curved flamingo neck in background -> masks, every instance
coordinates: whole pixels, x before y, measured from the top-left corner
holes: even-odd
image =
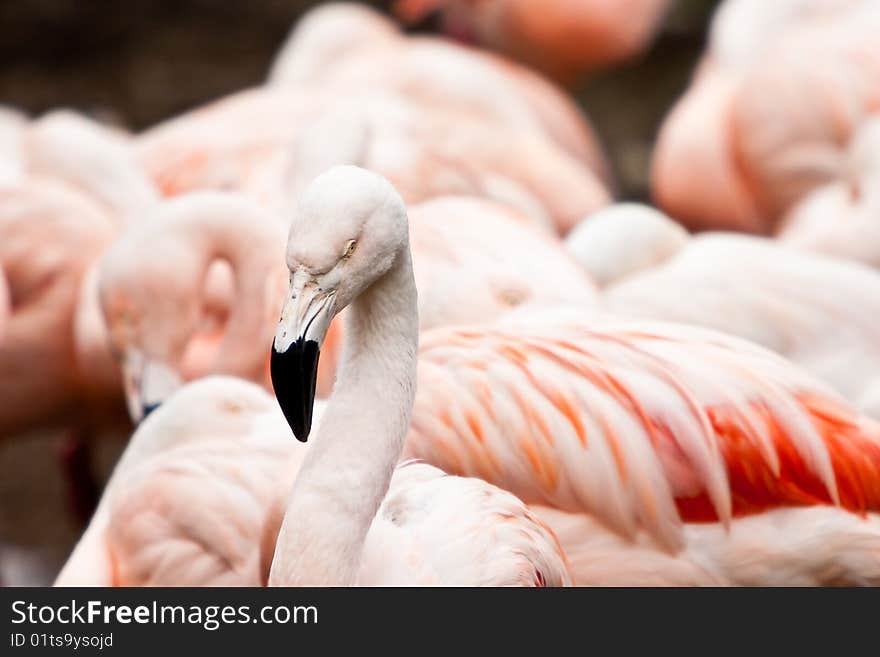
[[[353,585],[356,581],[362,548],[372,522],[386,494],[394,470],[402,454],[415,395],[418,330],[417,296],[408,244],[391,270],[370,286],[351,304],[346,319],[346,343],[338,382],[295,483],[279,536],[270,577],[271,585]]]
[[[279,296],[273,293],[274,274],[282,275],[284,257],[282,247],[286,237],[284,227],[273,218],[239,213],[231,213],[224,215],[210,214],[200,215],[188,224],[187,238],[202,247],[194,250],[202,255],[199,265],[200,292],[204,293],[213,264],[219,260],[226,261],[232,269],[234,289],[230,291],[228,318],[210,373],[220,373],[237,375],[258,381],[264,378],[268,347],[271,343],[272,321],[275,314],[269,303]],[[265,339],[254,339],[261,335]]]

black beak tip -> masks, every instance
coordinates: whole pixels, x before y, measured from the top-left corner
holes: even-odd
[[[311,430],[319,354],[320,350],[317,342],[300,338],[283,353],[277,351],[273,344],[270,363],[271,378],[276,398],[296,438],[301,442],[306,443]]]
[[[142,410],[141,421],[145,419],[154,411],[160,406],[160,403],[156,402],[155,403],[145,404],[142,406]]]

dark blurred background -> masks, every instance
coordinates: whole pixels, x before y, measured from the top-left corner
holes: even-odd
[[[295,21],[305,10],[321,2],[302,0],[17,0],[0,3],[0,101],[37,114],[58,106],[72,107],[137,130],[235,90],[262,82],[274,54]],[[662,117],[686,85],[705,41],[706,25],[717,0],[678,0],[668,15],[662,31],[651,49],[636,61],[599,75],[573,91],[598,130],[611,158],[624,198],[646,200],[650,147]],[[388,1],[374,0],[366,3],[386,10]]]

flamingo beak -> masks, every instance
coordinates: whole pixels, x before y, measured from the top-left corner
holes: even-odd
[[[135,425],[140,423],[166,399],[182,386],[183,382],[175,370],[162,362],[149,359],[138,349],[128,349],[125,354],[122,364],[122,371],[125,394],[130,416]]]
[[[289,292],[274,339],[270,364],[271,376],[276,398],[296,438],[302,442],[307,441],[311,428],[320,350],[335,311],[335,293],[324,291],[314,285],[302,285],[294,282]]]

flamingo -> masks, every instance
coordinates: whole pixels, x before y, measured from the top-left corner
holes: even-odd
[[[687,244],[689,237],[685,229],[654,208],[637,203],[617,203],[602,209],[580,222],[565,239],[566,246],[573,256],[587,271],[600,286],[607,286],[625,277],[659,265],[673,256]]]
[[[154,408],[184,382],[213,373],[236,375],[270,387],[265,349],[280,308],[272,291],[283,285],[287,273],[274,255],[284,229],[281,221],[240,194],[201,191],[164,201],[112,245],[103,258],[99,282],[105,321],[117,354],[121,354],[130,413],[135,421]],[[424,292],[419,303],[422,329],[450,323],[480,323],[525,305],[567,303],[590,309],[599,303],[595,286],[566,253],[557,239],[517,212],[489,201],[464,197],[445,197],[413,206],[411,228],[417,282]],[[338,349],[343,339],[342,327],[334,324],[327,338],[318,378],[318,394],[326,397],[333,383]],[[233,285],[220,280],[211,285],[211,276],[223,273],[209,270],[222,260],[239,283]],[[542,276],[551,274],[558,283],[549,289],[534,283]],[[266,286],[268,297],[259,294],[260,286]]]
[[[431,111],[426,113],[408,101],[391,96],[372,93],[368,98],[346,101],[324,115],[293,141],[291,147],[282,149],[276,162],[257,169],[256,184],[249,180],[244,190],[262,199],[285,198],[276,190],[293,190],[294,194],[320,173],[334,165],[353,164],[379,172],[390,180],[410,204],[443,195],[472,195],[499,201],[529,215],[558,232],[565,233],[580,217],[601,207],[609,201],[608,191],[591,172],[541,138],[531,133],[511,131],[502,126],[486,127],[483,123],[463,116]]]
[[[713,331],[683,325],[568,318],[564,321],[540,317],[490,329],[439,329],[423,334],[419,357],[418,393],[405,454],[462,476],[478,476],[517,495],[556,532],[569,559],[576,585],[701,584],[779,585],[880,582],[880,487],[876,481],[880,456],[880,424],[859,415],[826,386],[773,353],[742,340]]]
[[[6,187],[13,210],[3,228],[4,238],[16,241],[20,249],[26,240],[35,245],[40,230],[47,230],[46,240],[58,241],[57,249],[71,251],[63,257],[80,261],[61,267],[52,276],[67,277],[79,291],[76,300],[54,299],[56,320],[72,323],[58,343],[68,345],[68,334],[73,334],[74,364],[67,355],[57,364],[67,370],[58,383],[77,374],[76,391],[71,384],[69,398],[87,398],[98,416],[115,407],[119,400],[116,391],[120,379],[108,350],[97,302],[95,263],[97,251],[91,247],[75,252],[82,244],[82,238],[71,239],[67,234],[52,235],[55,220],[42,214],[68,212],[78,219],[79,230],[85,235],[91,232],[101,236],[98,241],[104,248],[108,243],[107,222],[120,231],[139,211],[158,201],[158,193],[135,163],[131,146],[125,136],[70,111],[51,112],[31,122],[14,113],[4,114],[3,126],[15,125],[16,174]],[[15,274],[8,274],[13,289],[17,286],[16,277],[51,276],[46,268],[56,266],[35,257],[31,265],[25,258],[15,264]],[[37,347],[37,326],[30,326],[29,354]],[[43,204],[37,199],[44,186],[48,200]],[[49,321],[48,307],[43,320],[33,317],[28,321]],[[86,225],[90,221],[96,222],[94,229]],[[65,211],[63,203],[68,203],[72,206]],[[74,224],[72,218],[65,230]]]
[[[865,412],[873,405],[871,390],[880,385],[880,330],[870,318],[880,313],[880,275],[861,265],[792,249],[766,238],[722,233],[709,233],[696,237],[667,262],[604,289],[603,304],[606,310],[621,316],[658,319],[700,325],[742,337],[785,356],[829,384]]]
[[[880,267],[880,193],[880,116],[865,122],[856,133],[848,149],[846,173],[840,179],[817,188],[787,214],[780,233],[780,239],[792,246],[862,262],[876,268]]]
[[[284,228],[282,222],[244,196],[228,192],[199,192],[172,199],[152,207],[107,250],[101,261],[98,276],[101,308],[110,341],[120,360],[131,419],[138,421],[187,381],[214,373],[240,376],[259,383],[268,382],[268,358],[265,346],[271,341],[272,327],[280,309],[277,299],[284,284],[284,271],[280,263]],[[322,375],[322,385],[328,388],[332,383],[332,368]]]
[[[153,129],[140,138],[141,161],[155,182],[168,196],[207,188],[246,192],[271,209],[281,211],[292,187],[295,192],[325,169],[338,164],[354,164],[376,170],[391,179],[400,188],[408,202],[415,203],[441,194],[474,195],[501,201],[565,232],[579,219],[609,202],[608,191],[592,172],[538,134],[434,109],[426,111],[417,102],[387,93],[368,92],[360,96],[354,92],[332,109],[322,109],[317,99],[281,90],[256,90],[245,92]]]
[[[28,125],[23,137],[23,150],[27,174],[62,181],[95,203],[115,225],[118,235],[160,199],[158,191],[138,165],[130,136],[119,130],[107,127],[70,110],[57,110],[48,113]],[[114,414],[120,404],[120,373],[108,349],[108,336],[101,316],[97,283],[97,257],[83,275],[73,323],[74,342],[78,369],[89,374],[81,383],[81,390],[96,417]]]
[[[281,573],[283,582],[357,581],[361,542],[386,490],[395,460],[372,442],[322,441],[325,436],[379,436],[389,424],[402,434],[408,424],[404,458],[415,457],[452,475],[477,477],[513,493],[558,532],[576,584],[636,583],[651,568],[649,583],[773,584],[880,583],[880,424],[855,412],[835,392],[782,357],[739,338],[693,326],[564,316],[547,310],[482,326],[440,328],[421,333],[415,394],[408,372],[417,356],[388,351],[418,320],[403,315],[403,304],[415,306],[415,298],[368,288],[368,320],[349,319],[349,346],[371,338],[387,346],[386,351],[349,351],[343,358],[360,376],[350,379],[346,365],[291,494],[269,578]],[[336,309],[350,303],[378,273],[382,286],[398,290],[402,270],[388,244],[406,208],[380,179],[344,167],[324,174],[305,194],[287,246],[292,286],[274,342],[272,369],[276,395],[296,436],[309,435],[311,387],[324,333]],[[377,400],[416,394],[411,417],[402,399],[392,411]],[[369,277],[357,256],[379,253]],[[381,464],[385,479],[366,485],[367,471],[378,472]],[[319,501],[328,516],[322,523],[312,515]],[[336,525],[340,513],[353,513],[357,519]],[[382,378],[357,371],[370,365]]]
[[[158,192],[141,170],[136,160],[130,137],[119,131],[108,128],[72,111],[55,110],[30,123],[23,137],[27,171],[31,174],[63,180],[101,205],[108,214],[122,226],[130,222],[132,217],[158,200]]]
[[[417,23],[436,13],[441,14],[444,31],[454,38],[475,42],[534,66],[564,82],[571,83],[587,73],[594,72],[634,57],[649,46],[670,4],[669,0],[578,0],[549,0],[539,3],[521,0],[397,0],[394,5],[395,13],[406,23]]]
[[[553,85],[528,69],[501,58],[440,39],[423,36],[403,36],[389,19],[371,8],[350,3],[331,2],[316,7],[301,18],[275,58],[267,83],[275,87],[322,89],[343,97],[357,92],[382,90],[392,92],[422,104],[425,111],[441,109],[504,124],[520,132],[534,132],[550,138],[555,145],[594,171],[605,183],[609,182],[608,166],[593,130],[573,101]]]
[[[880,26],[880,7],[870,0],[789,0],[769,4],[755,0],[726,0],[713,18],[709,47],[689,89],[664,122],[659,135],[652,168],[652,185],[657,203],[672,216],[693,228],[733,229],[759,233],[774,233],[785,213],[814,188],[840,176],[845,146],[863,121],[878,110],[878,70],[880,54],[875,36]]]
[[[424,330],[445,325],[481,324],[500,317],[517,308],[566,304],[585,309],[598,308],[598,296],[595,282],[584,273],[557,238],[536,226],[529,218],[508,207],[487,200],[467,197],[441,197],[410,207],[410,242],[419,297],[420,328]],[[555,280],[553,287],[540,284],[546,277]]]
[[[304,453],[289,436],[289,430],[273,399],[255,384],[229,377],[211,376],[183,387],[138,426],[108,481],[95,514],[56,579],[56,586],[183,586],[265,586],[286,495]]]
[[[109,350],[97,302],[94,263],[135,211],[157,200],[157,193],[135,164],[130,146],[124,136],[68,111],[56,111],[30,122],[20,121],[16,143],[18,173],[3,189],[5,215],[0,223],[0,267],[5,268],[12,299],[12,317],[8,339],[0,350],[0,387],[7,401],[0,415],[0,435],[6,436],[37,427],[64,425],[67,429],[59,458],[69,489],[71,507],[78,520],[87,521],[97,499],[97,485],[90,474],[89,447],[95,433],[126,423],[119,374]]]
[[[292,223],[286,257],[291,282],[272,349],[272,376],[277,399],[297,439],[306,442],[311,432],[315,374],[322,343],[333,316],[347,306],[346,332],[349,337],[338,382],[292,487],[269,573],[269,585],[562,585],[570,582],[564,558],[553,535],[514,496],[480,480],[447,476],[425,464],[399,464],[415,392],[416,361],[419,327],[416,288],[408,244],[407,214],[403,201],[386,179],[351,166],[334,168],[318,177],[304,193]]]
[[[89,371],[80,369],[77,362],[73,328],[83,276],[90,265],[112,240],[115,232],[113,223],[97,205],[65,184],[53,180],[29,177],[18,183],[0,188],[0,263],[9,291],[11,311],[4,340],[0,344],[0,396],[4,401],[0,415],[0,435],[7,436],[36,426],[56,422],[76,412],[83,387],[88,385]]]
[[[324,455],[342,448],[354,469],[330,463],[334,479],[347,472],[356,480],[310,512],[306,506],[283,503],[292,481],[297,488],[288,499],[303,502],[327,463],[322,455],[310,462],[305,447],[290,439],[290,430],[277,404],[256,385],[237,379],[213,376],[183,387],[140,424],[110,479],[95,516],[56,580],[56,585],[247,585],[315,582],[364,585],[418,583],[562,585],[570,582],[563,557],[553,535],[512,495],[478,480],[446,476],[431,466],[412,463],[396,468],[406,428],[406,404],[411,405],[418,323],[404,206],[389,184],[364,171],[341,168],[321,178],[305,199],[292,229],[289,249],[307,249],[309,258],[340,257],[334,239],[339,230],[366,236],[372,220],[387,221],[387,209],[399,210],[379,239],[366,240],[342,258],[348,264],[346,282],[354,296],[348,318],[349,332],[369,341],[350,344],[340,383],[325,414],[328,422],[311,448]],[[345,403],[368,374],[380,399],[368,417],[386,421],[390,430],[371,432],[381,457],[362,458],[363,447],[344,446],[336,425],[346,417]],[[307,411],[311,423],[314,371],[272,366],[278,399],[288,400],[300,390],[304,397],[287,412]],[[334,556],[352,542],[344,528],[364,524],[356,579],[349,563]],[[297,544],[318,530],[322,546],[342,537],[316,569],[301,562],[316,559],[314,548],[301,552]],[[389,396],[378,366],[386,362],[407,377],[396,395]],[[393,352],[384,354],[369,346],[394,326],[404,327]],[[325,316],[290,329],[325,337],[331,318]],[[374,323],[375,313],[403,299],[403,311]],[[334,505],[356,493],[358,509],[334,514]],[[285,336],[285,319],[303,315],[287,306],[274,344],[279,348]],[[371,513],[361,502],[373,490],[379,498]],[[380,194],[362,197],[363,188]],[[343,296],[334,313],[348,303]],[[304,439],[299,423],[293,429]],[[364,213],[339,213],[360,208]],[[318,405],[316,423],[322,426]],[[299,522],[300,509],[308,514]]]

